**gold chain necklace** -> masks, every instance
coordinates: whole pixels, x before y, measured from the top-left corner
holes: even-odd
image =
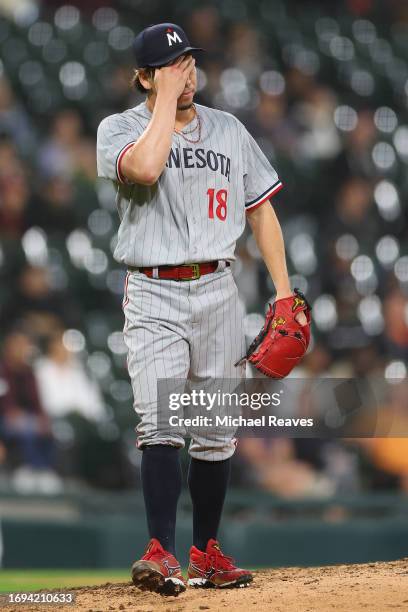
[[[193,144],[198,143],[201,139],[201,128],[202,128],[200,115],[198,113],[194,104],[193,107],[197,121],[196,125],[190,130],[186,132],[184,132],[180,130],[174,129],[175,132],[181,136],[188,142]],[[186,137],[186,135],[193,134],[198,128],[198,133],[197,140],[193,140]]]

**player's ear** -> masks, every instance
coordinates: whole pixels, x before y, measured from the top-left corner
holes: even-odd
[[[141,86],[145,92],[149,92],[152,88],[154,76],[154,69],[148,68],[142,68],[137,71],[137,77],[139,82]]]

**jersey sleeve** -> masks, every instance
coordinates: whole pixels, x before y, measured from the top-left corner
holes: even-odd
[[[278,192],[283,186],[276,171],[271,165],[255,140],[244,127],[243,162],[244,173],[245,211],[249,212],[255,209]]]
[[[123,175],[121,171],[121,162],[125,153],[133,146],[139,136],[137,125],[130,125],[124,118],[117,115],[113,115],[104,119],[100,124],[97,133],[97,173],[99,178],[105,178],[127,184],[129,182]]]

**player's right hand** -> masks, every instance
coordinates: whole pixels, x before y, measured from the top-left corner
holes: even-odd
[[[179,57],[173,64],[155,70],[154,81],[157,92],[159,91],[177,99],[183,92],[188,79],[195,66],[195,59],[190,55]]]

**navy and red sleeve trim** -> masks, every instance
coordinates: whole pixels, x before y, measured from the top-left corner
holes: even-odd
[[[132,141],[123,147],[120,151],[117,157],[116,162],[116,174],[119,182],[123,183],[124,184],[128,184],[129,181],[127,181],[126,177],[122,174],[121,169],[121,163],[125,154],[135,143],[135,141]]]
[[[245,209],[247,213],[254,210],[277,193],[283,186],[282,182],[279,180],[275,183],[263,193],[253,200],[245,204]]]

